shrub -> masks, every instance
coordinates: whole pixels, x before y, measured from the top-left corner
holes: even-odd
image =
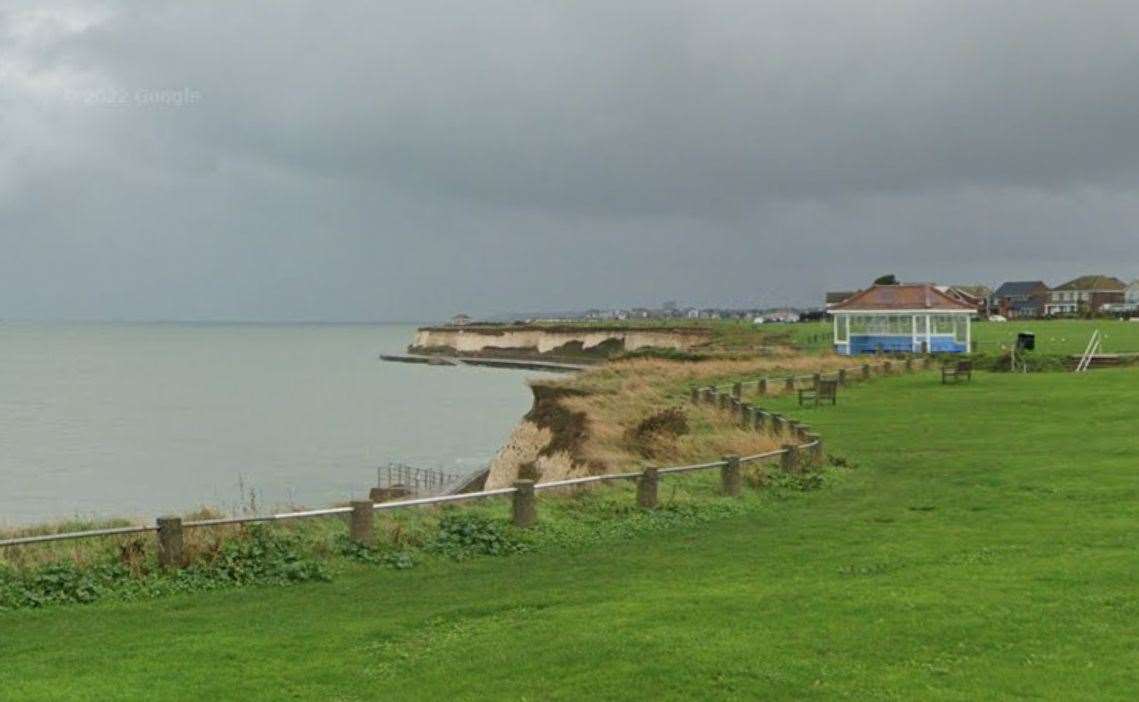
[[[110,597],[129,599],[155,596],[172,592],[205,590],[258,583],[284,583],[328,580],[329,576],[322,563],[302,553],[296,539],[259,525],[248,529],[238,538],[222,543],[183,570],[168,572],[158,569],[153,562],[139,564],[118,554],[107,554],[102,561],[86,565],[71,563],[53,563],[26,570],[0,569],[0,609],[36,608],[59,604],[84,604]]]
[[[494,519],[475,513],[462,513],[456,512],[444,516],[440,521],[438,534],[435,541],[428,545],[429,550],[449,556],[456,559],[462,559],[477,555],[506,555],[526,550],[526,545],[504,521]]]
[[[674,453],[674,441],[675,437],[690,433],[686,413],[680,408],[669,408],[650,415],[628,430],[626,437],[634,450],[642,456],[650,458],[666,453]]]

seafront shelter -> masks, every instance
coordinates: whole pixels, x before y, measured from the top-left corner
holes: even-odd
[[[966,353],[971,347],[971,317],[976,311],[974,306],[931,284],[902,284],[898,285],[875,285],[826,310],[833,318],[835,352],[845,356],[879,352],[926,353]]]

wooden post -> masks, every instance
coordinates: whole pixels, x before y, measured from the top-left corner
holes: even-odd
[[[787,420],[782,415],[776,414],[772,414],[772,433],[780,435],[784,434],[787,427]]]
[[[798,438],[798,428],[800,423],[796,420],[792,419],[787,419],[786,422],[785,430],[789,437],[794,438]]]
[[[726,393],[719,393],[719,409],[723,410],[727,410],[731,399],[730,395]]]
[[[182,519],[180,517],[166,516],[157,518],[157,534],[158,558],[160,566],[165,569],[178,569],[184,565],[184,544]]]
[[[799,439],[805,442],[809,441],[808,436],[811,432],[811,426],[804,424],[799,424],[796,428],[797,435]]]
[[[536,499],[533,480],[517,480],[512,484],[515,489],[512,510],[513,524],[520,528],[530,528],[537,522]]]
[[[737,382],[732,385],[732,395],[737,399],[742,398],[742,383]]]
[[[811,463],[816,466],[820,466],[824,464],[825,458],[824,446],[820,435],[816,433],[807,433],[805,438],[808,443],[814,444],[810,449],[810,453]]]
[[[846,369],[842,368],[837,371],[837,382],[839,386],[845,386],[847,381],[846,380]]]
[[[721,469],[722,489],[724,496],[735,497],[739,496],[742,483],[742,477],[740,469],[740,460],[739,456],[725,456],[723,460],[727,463]]]
[[[701,392],[701,398],[705,403],[710,404],[714,402],[713,393],[714,395],[714,389],[706,387]]]
[[[782,448],[784,452],[781,457],[781,471],[788,473],[797,472],[799,463],[798,458],[798,448],[793,444],[783,444]]]
[[[813,388],[817,390],[819,389],[821,377],[821,373],[813,373],[812,378]]]
[[[753,413],[753,426],[755,430],[759,431],[764,429],[768,417],[768,413],[757,406]]]
[[[765,376],[764,378],[760,378],[757,382],[757,393],[759,396],[763,396],[767,394],[768,390],[768,380]]]
[[[658,494],[659,476],[657,467],[646,467],[637,481],[637,503],[639,507],[646,509],[655,509],[658,505]]]
[[[370,500],[359,500],[350,502],[352,510],[349,523],[349,537],[351,541],[370,547],[375,544],[374,521],[374,503]]]
[[[864,363],[862,366],[862,376],[863,380],[868,380],[871,376],[871,369],[870,364]]]
[[[740,423],[745,427],[751,427],[753,422],[753,414],[754,410],[752,405],[748,403],[741,404],[740,419]]]
[[[697,404],[700,399],[700,389],[694,385],[690,390],[690,402],[693,404]]]

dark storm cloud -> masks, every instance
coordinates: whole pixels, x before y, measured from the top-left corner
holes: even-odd
[[[997,283],[1007,277],[1061,278],[1095,270],[1131,278],[1139,273],[1133,230],[1139,206],[1139,17],[1130,3],[1009,2],[1005,3],[884,2],[372,3],[9,3],[0,12],[0,282],[5,317],[430,318],[452,313],[653,303],[672,297],[699,303],[812,303],[823,288],[854,286],[885,270],[910,278]]]

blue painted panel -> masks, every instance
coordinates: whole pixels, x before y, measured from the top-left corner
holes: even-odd
[[[933,337],[931,343],[933,353],[963,353],[967,352],[966,344],[955,341],[953,337]]]
[[[835,345],[836,352],[843,355],[873,354],[879,350],[886,353],[913,353],[915,349],[911,337],[901,336],[867,335],[851,335],[849,345]],[[932,352],[937,353],[966,353],[966,344],[956,342],[953,337],[945,336],[935,336],[931,338]]]

